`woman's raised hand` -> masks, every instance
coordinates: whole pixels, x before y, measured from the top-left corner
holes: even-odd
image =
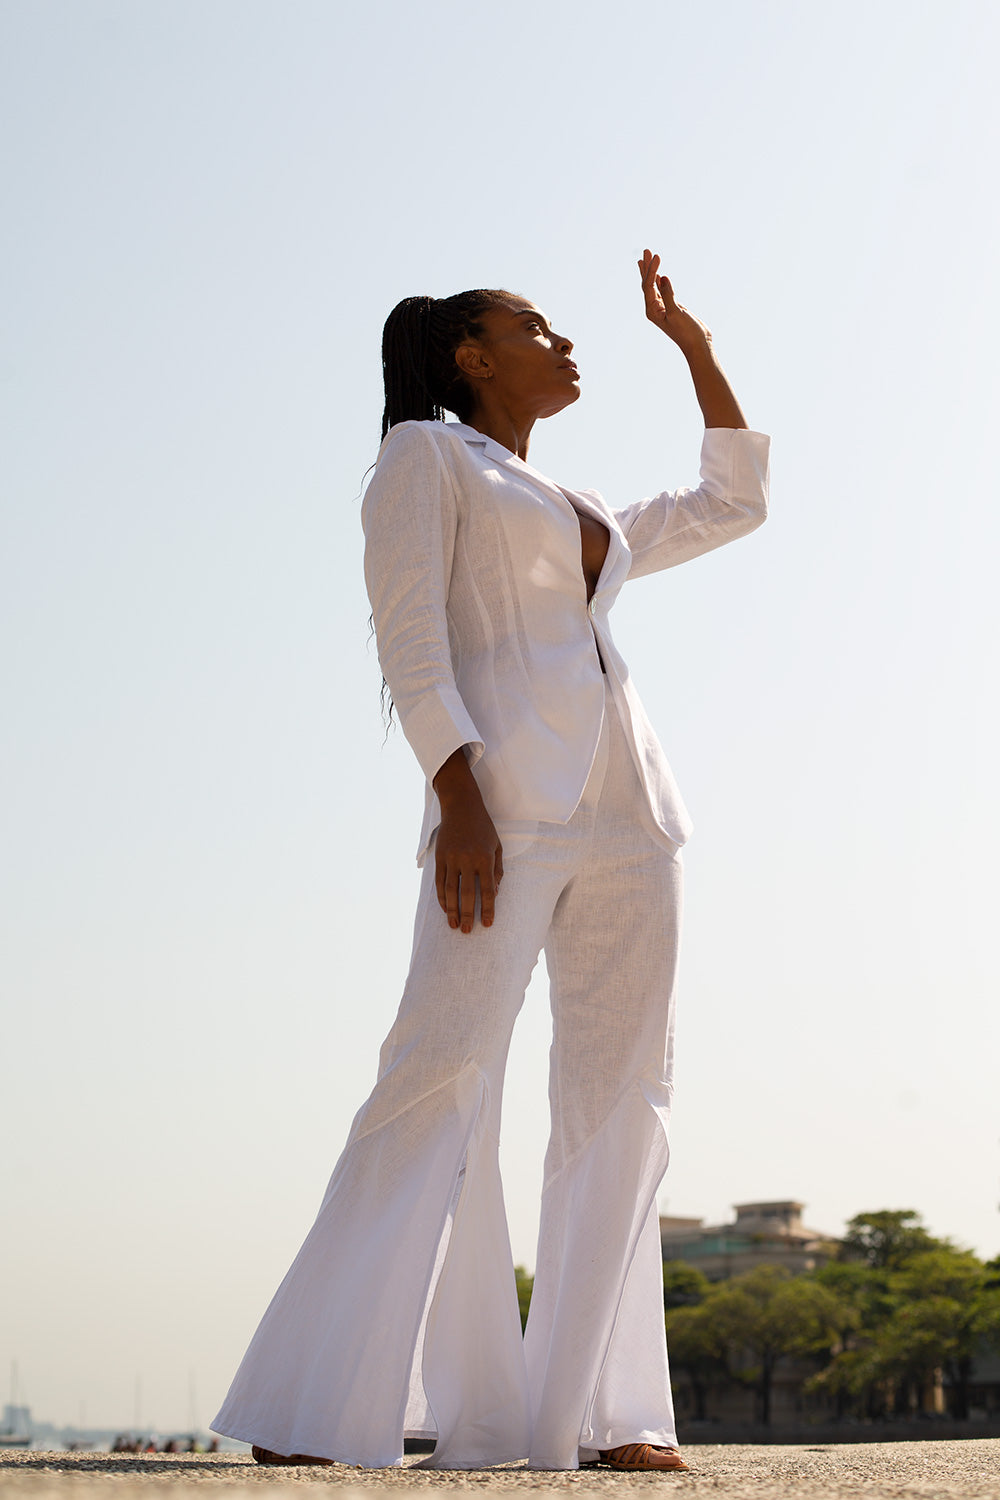
[[[676,301],[668,277],[659,274],[660,257],[647,249],[638,263],[647,317],[674,341],[686,358],[707,428],[745,429],[748,424],[736,397],[715,357],[711,333],[703,323]]]
[[[660,256],[646,249],[641,260],[637,263],[640,274],[647,318],[662,330],[686,353],[699,346],[711,343],[711,333],[705,325],[685,308],[676,302],[669,277],[659,274]]]
[[[478,888],[481,923],[486,928],[493,924],[496,896],[503,873],[502,846],[464,752],[461,748],[452,754],[434,777],[433,785],[441,808],[441,820],[435,842],[436,897],[452,928],[470,934],[474,924]]]

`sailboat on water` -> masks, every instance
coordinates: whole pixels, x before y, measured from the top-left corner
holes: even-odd
[[[0,1448],[30,1448],[34,1436],[27,1430],[26,1420],[28,1408],[18,1404],[17,1363],[12,1361],[10,1381],[10,1400],[6,1413],[6,1419],[0,1431]]]

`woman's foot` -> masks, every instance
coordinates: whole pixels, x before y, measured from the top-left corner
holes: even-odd
[[[600,1450],[600,1463],[613,1469],[635,1471],[689,1471],[689,1466],[684,1462],[677,1448],[657,1446],[641,1442],[617,1446],[610,1450]]]
[[[255,1462],[261,1465],[329,1465],[335,1461],[322,1458],[299,1454],[284,1456],[254,1445],[252,1449],[252,1455]]]

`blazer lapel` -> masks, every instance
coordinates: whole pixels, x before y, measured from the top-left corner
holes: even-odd
[[[619,585],[627,574],[631,553],[614,513],[595,492],[581,492],[565,490],[502,445],[486,435],[464,424],[449,424],[470,445],[480,446],[491,460],[510,469],[526,478],[561,506],[583,511],[599,521],[608,529],[610,538],[608,551],[598,582],[599,587],[608,585],[615,574],[621,573]]]

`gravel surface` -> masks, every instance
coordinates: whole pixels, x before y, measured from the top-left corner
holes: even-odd
[[[266,1486],[269,1500],[327,1500],[330,1487],[340,1490],[339,1500],[373,1500],[372,1492],[442,1488],[499,1492],[574,1491],[575,1500],[663,1487],[710,1492],[714,1500],[818,1500],[822,1497],[865,1497],[870,1500],[916,1497],[931,1500],[1000,1500],[1000,1438],[967,1440],[825,1445],[700,1445],[687,1451],[690,1473],[632,1475],[612,1471],[534,1472],[517,1465],[478,1471],[439,1471],[414,1469],[365,1470],[337,1464],[328,1468],[260,1468],[244,1455],[126,1455],[0,1451],[0,1485],[12,1500],[151,1500],[150,1489],[173,1491],[219,1485],[235,1487],[228,1500],[266,1500],[258,1491]]]

